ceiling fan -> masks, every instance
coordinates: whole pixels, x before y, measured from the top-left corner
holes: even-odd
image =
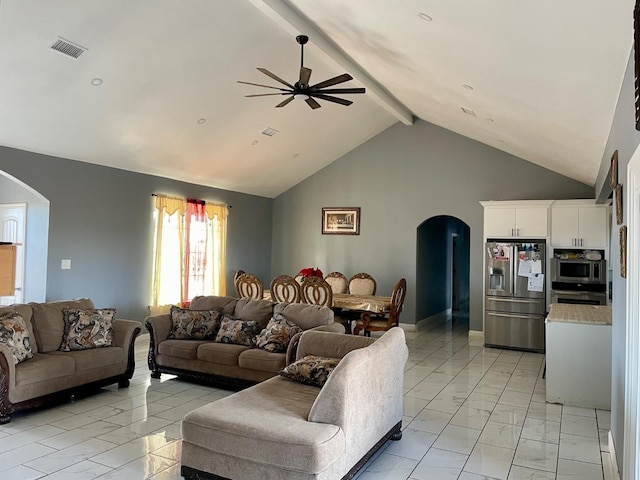
[[[283,88],[242,81],[238,81],[238,83],[268,88],[281,91],[281,93],[271,93],[246,95],[246,97],[254,97],[280,95],[291,95],[275,107],[283,107],[289,103],[295,98],[302,98],[313,110],[322,107],[315,99],[320,99],[347,106],[352,105],[352,101],[333,96],[333,94],[356,94],[365,93],[365,88],[327,88],[353,79],[352,76],[346,73],[321,82],[314,85],[308,85],[312,71],[311,69],[304,67],[304,45],[308,42],[309,37],[305,35],[298,35],[296,38],[297,43],[301,45],[301,64],[299,80],[293,85],[264,68],[260,67],[256,69],[289,88]]]

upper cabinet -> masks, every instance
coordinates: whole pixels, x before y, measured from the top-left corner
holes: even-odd
[[[609,207],[605,205],[596,205],[593,200],[571,201],[556,201],[551,208],[551,242],[554,247],[596,248],[606,249],[607,245],[608,231]]]
[[[553,201],[520,201],[514,202],[489,201],[480,203],[484,206],[484,236],[488,238],[544,238],[548,237],[549,213],[549,208]]]

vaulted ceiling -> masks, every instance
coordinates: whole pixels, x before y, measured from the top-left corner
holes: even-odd
[[[414,117],[436,124],[590,185],[595,182],[632,44],[632,0],[580,0],[521,2],[498,0],[491,2],[403,0],[93,0],[0,0],[0,145],[273,198],[400,120],[409,129]],[[278,91],[236,83],[240,80],[278,87],[284,86],[255,69],[262,66],[291,84],[299,78],[301,49],[294,39],[299,33],[308,35],[303,64],[313,70],[311,84],[348,72],[355,79],[332,88],[366,87],[365,95],[338,95],[354,102],[350,107],[319,100],[321,107],[313,110],[303,101],[293,101],[284,107],[275,108],[286,96],[244,97],[249,94],[273,93]],[[84,50],[76,59],[50,48],[60,38]],[[272,137],[262,133],[266,128],[278,131]]]

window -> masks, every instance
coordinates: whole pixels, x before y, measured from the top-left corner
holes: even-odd
[[[209,203],[199,200],[172,197],[157,195],[155,199],[154,218],[155,229],[154,244],[154,265],[151,308],[153,313],[161,312],[168,305],[174,304],[188,306],[192,298],[198,295],[226,295],[225,256],[227,206]]]

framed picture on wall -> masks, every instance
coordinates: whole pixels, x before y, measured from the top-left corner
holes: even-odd
[[[626,278],[627,276],[627,227],[623,225],[620,229],[619,237],[620,245],[620,273],[621,277]]]
[[[614,190],[618,184],[618,150],[615,150],[612,155],[611,159],[610,168],[610,185],[612,190]]]
[[[360,231],[360,207],[322,207],[322,234],[355,235],[359,235]]]
[[[621,225],[623,222],[623,208],[622,189],[622,185],[618,184],[614,190],[615,194],[616,216],[616,221],[617,225]]]

